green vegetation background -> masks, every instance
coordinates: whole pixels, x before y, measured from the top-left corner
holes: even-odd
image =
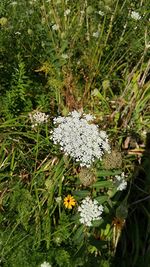
[[[1,82],[0,87],[0,236],[0,264],[4,267],[35,267],[46,261],[57,267],[90,266],[117,266],[148,267],[150,263],[150,207],[149,203],[150,183],[149,155],[150,151],[149,137],[150,119],[150,42],[149,38],[150,26],[150,14],[149,1],[113,0],[94,1],[90,0],[69,1],[23,0],[17,1],[3,0],[0,4],[0,50],[1,54],[0,71]],[[94,168],[97,177],[102,183],[105,176],[108,180],[119,171],[128,173],[128,188],[123,194],[118,193],[114,198],[110,196],[108,181],[97,186],[86,187],[81,184],[77,175],[78,167],[63,156],[50,140],[50,131],[53,127],[52,120],[55,116],[64,115],[75,109],[94,114],[101,129],[106,130],[110,138],[111,147],[121,154],[122,161],[120,166],[106,161],[102,163],[97,162]],[[63,207],[63,203],[55,201],[59,197],[64,197],[71,192],[79,201],[90,192],[93,197],[101,193],[100,203],[105,203],[105,211],[106,215],[101,224],[97,225],[90,231],[78,225],[75,211],[69,212]],[[49,115],[49,123],[33,130],[28,114],[34,110],[38,110]],[[137,20],[131,17],[131,11],[136,11],[141,17]]]

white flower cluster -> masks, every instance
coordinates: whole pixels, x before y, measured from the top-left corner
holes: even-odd
[[[141,17],[138,12],[135,11],[131,11],[131,18],[135,20],[140,20],[141,18]]]
[[[98,30],[97,32],[93,32],[92,36],[96,38],[98,38],[100,34]]]
[[[100,9],[98,12],[98,13],[100,16],[104,16],[105,15],[104,12],[103,13]]]
[[[61,56],[63,59],[68,59],[69,56],[68,55],[63,53]]]
[[[80,222],[85,225],[88,226],[92,226],[92,221],[101,219],[101,215],[103,211],[103,207],[102,205],[98,205],[98,202],[95,200],[92,201],[90,198],[91,197],[87,197],[83,200],[82,201],[81,206],[78,207],[78,210],[80,214]]]
[[[44,113],[37,111],[33,113],[29,113],[29,117],[31,121],[32,125],[32,127],[35,127],[40,124],[46,123],[48,119],[49,115],[47,115]]]
[[[51,265],[47,262],[43,262],[40,267],[51,267]]]
[[[59,30],[59,25],[58,24],[54,24],[53,26],[52,24],[52,30],[56,31]]]
[[[126,189],[127,185],[127,181],[125,180],[125,176],[124,172],[120,175],[115,175],[114,182],[115,186],[117,187],[117,191],[121,191],[125,189]]]
[[[99,11],[95,11],[95,13],[101,15],[99,16],[104,16],[106,14],[100,10]]]
[[[64,11],[64,15],[65,17],[69,15],[71,11],[69,10],[71,9],[67,9]]]
[[[51,138],[55,144],[59,144],[62,150],[65,154],[70,156],[78,162],[80,162],[81,167],[85,166],[89,168],[93,161],[97,158],[101,160],[103,155],[105,151],[109,153],[110,151],[110,147],[108,143],[108,139],[107,135],[105,131],[100,131],[97,125],[90,123],[95,118],[89,114],[82,114],[81,112],[71,111],[67,117],[63,117],[59,116],[58,118],[54,118],[54,124],[58,125],[52,132],[52,136]]]

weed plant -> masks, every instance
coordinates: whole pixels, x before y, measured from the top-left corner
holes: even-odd
[[[149,139],[150,117],[150,41],[149,37],[150,29],[150,21],[149,0],[105,0],[101,1],[81,0],[76,1],[66,0],[22,0],[18,1],[4,0],[0,2],[0,25],[1,29],[0,44],[1,59],[0,68],[1,77],[0,94],[0,228],[0,267],[47,267],[51,266],[60,267],[98,266],[103,267],[119,266],[148,267],[150,260],[150,226],[149,197],[150,175],[149,162],[150,144]],[[53,123],[57,117],[67,117],[73,110],[82,114],[80,120],[87,114],[94,115],[94,120],[89,122],[89,128],[93,124],[98,126],[99,130],[107,133],[110,147],[110,153],[105,153],[102,158],[95,159],[89,167],[81,166],[80,161],[76,161],[61,150],[62,144],[54,144],[52,134],[57,125]],[[91,207],[95,207],[97,214],[90,217],[93,211]],[[87,206],[91,208],[90,213],[84,211]],[[101,216],[98,210],[97,206],[101,207]],[[120,185],[122,179],[124,183]]]

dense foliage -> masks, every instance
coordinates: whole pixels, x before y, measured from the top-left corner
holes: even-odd
[[[130,0],[104,0],[100,1],[84,0],[75,1],[67,0],[16,0],[3,0],[0,4],[0,50],[1,54],[0,73],[1,77],[0,94],[0,231],[0,263],[2,267],[48,267],[52,266],[59,267],[99,266],[104,267],[123,266],[141,267],[150,266],[150,205],[149,201],[150,185],[150,143],[149,139],[150,119],[150,42],[149,38],[150,26],[150,19],[149,0],[134,1]]]

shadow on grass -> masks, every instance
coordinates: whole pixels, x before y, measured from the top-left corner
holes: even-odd
[[[122,231],[121,237],[117,246],[116,254],[111,267],[117,267],[115,266],[124,267],[150,267],[150,133],[147,134],[146,146],[145,151],[142,157],[141,164],[139,165],[135,165],[134,174],[134,179],[132,184],[130,193],[128,201],[129,208],[125,226]]]

